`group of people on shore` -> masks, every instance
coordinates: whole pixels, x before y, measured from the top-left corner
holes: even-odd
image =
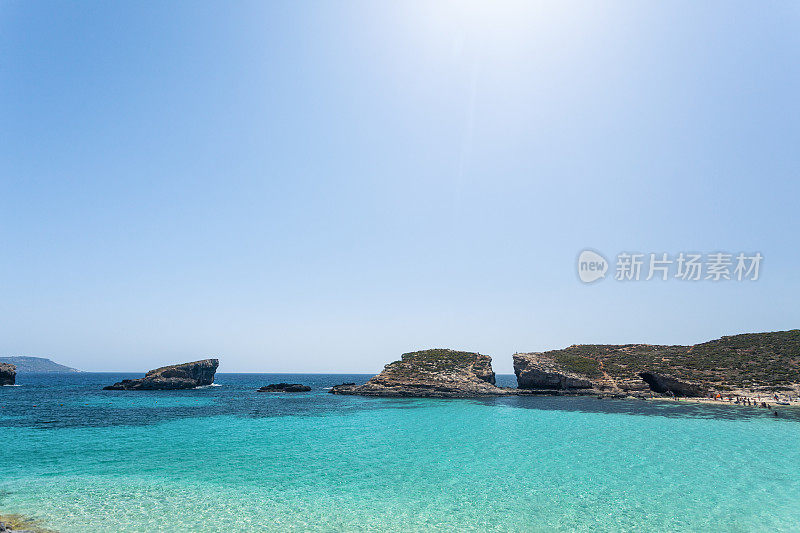
[[[724,397],[719,393],[709,394],[710,398],[717,401],[726,401],[736,405],[749,406],[768,409],[773,411],[775,416],[779,416],[777,410],[773,410],[773,407],[767,400],[774,400],[775,403],[782,405],[790,405],[793,399],[790,394],[786,399],[781,398],[777,393],[771,398],[764,398],[763,401],[761,397],[752,398],[747,396],[730,396]]]

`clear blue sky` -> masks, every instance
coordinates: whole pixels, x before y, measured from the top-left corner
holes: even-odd
[[[37,2],[1,0],[0,16],[0,355],[42,355],[85,370],[145,370],[160,364],[220,355],[223,371],[376,371],[403,352],[432,346],[477,350],[493,356],[497,372],[511,372],[511,353],[557,348],[576,343],[691,343],[740,332],[799,328],[800,260],[798,209],[800,187],[800,3],[786,2],[314,2]],[[765,257],[760,281],[748,283],[622,282],[579,283],[575,269],[576,254],[586,246],[605,252],[760,251]]]

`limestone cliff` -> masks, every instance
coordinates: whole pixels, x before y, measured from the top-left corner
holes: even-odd
[[[346,384],[333,387],[330,392],[336,394],[348,394],[372,396],[422,397],[467,397],[514,394],[514,389],[500,388],[495,386],[495,376],[491,366],[491,357],[482,354],[444,349],[432,349],[403,354],[400,360],[386,365],[383,371],[363,385]]]
[[[637,395],[653,393],[680,396],[704,396],[711,392],[735,391],[764,393],[770,391],[789,391],[800,392],[800,330],[746,334],[725,337],[691,346],[634,344],[620,345],[574,345],[564,349],[538,353],[514,354],[514,366],[519,388],[547,390],[590,390],[600,393],[632,394]]]
[[[518,388],[523,389],[548,390],[562,390],[566,391],[582,389],[593,389],[593,384],[586,373],[579,373],[568,369],[563,365],[559,364],[551,354],[541,353],[529,353],[519,354],[513,356],[514,369],[518,384]]]

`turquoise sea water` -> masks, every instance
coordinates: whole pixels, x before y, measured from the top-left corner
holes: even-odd
[[[800,418],[787,409],[777,419],[760,410],[654,402],[541,397],[470,400],[381,399],[329,395],[324,388],[346,381],[364,381],[370,376],[217,374],[217,386],[190,391],[160,392],[100,391],[100,387],[131,375],[84,374],[20,376],[17,387],[0,387],[0,512],[35,516],[52,528],[73,531],[457,531],[800,531]],[[288,394],[255,393],[255,387],[278,381],[300,382],[313,386],[311,393]],[[501,376],[501,381],[513,386],[514,376]]]

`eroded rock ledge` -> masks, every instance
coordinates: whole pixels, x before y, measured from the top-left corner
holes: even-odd
[[[688,397],[701,397],[707,394],[708,390],[701,385],[684,381],[674,377],[654,372],[645,371],[639,374],[642,379],[646,382],[651,390],[657,393]]]
[[[495,386],[495,376],[491,364],[491,357],[477,353],[442,349],[432,349],[403,354],[400,360],[386,365],[383,371],[363,385],[345,384],[332,387],[329,393],[372,396],[409,397],[462,398],[468,397],[508,395],[518,393],[515,389],[503,388]]]
[[[16,376],[16,366],[12,364],[4,363],[0,363],[0,386],[7,385],[14,385]]]
[[[103,388],[105,390],[166,390],[189,389],[212,384],[219,364],[218,359],[206,359],[193,362],[167,366],[149,371],[144,378],[125,380]]]
[[[676,377],[672,375],[651,370],[656,363],[655,357],[646,357],[642,354],[652,354],[655,347],[648,345],[575,345],[565,349],[536,353],[519,353],[512,356],[519,389],[542,391],[550,390],[564,393],[593,394],[615,397],[650,397],[654,393],[672,396],[699,397],[708,394],[708,388],[701,383]]]
[[[514,354],[513,359],[514,369],[518,384],[518,388],[522,389],[570,391],[592,389],[594,385],[585,374],[581,374],[567,370],[552,357],[542,353],[527,353],[525,354]]]

